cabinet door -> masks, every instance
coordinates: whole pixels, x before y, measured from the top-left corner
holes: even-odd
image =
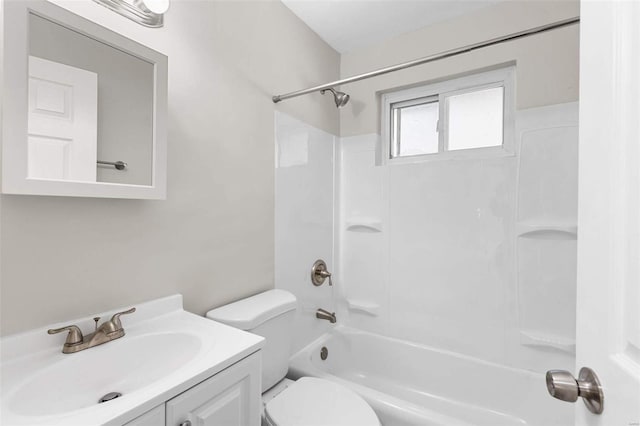
[[[167,426],[178,426],[188,421],[194,426],[260,426],[261,384],[260,352],[256,352],[219,373],[170,400],[166,404],[166,416]]]

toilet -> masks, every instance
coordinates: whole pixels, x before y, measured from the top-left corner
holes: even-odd
[[[273,289],[209,311],[206,316],[211,319],[264,337],[266,341],[262,353],[262,375],[263,425],[276,426],[379,426],[380,422],[373,410],[360,396],[346,387],[328,380],[312,377],[302,377],[295,381],[285,378],[287,373],[293,332],[292,328],[296,306],[296,297],[285,290]]]

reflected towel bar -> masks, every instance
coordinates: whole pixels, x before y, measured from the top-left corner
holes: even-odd
[[[127,163],[122,161],[111,162],[107,161],[102,161],[98,160],[97,163],[98,164],[114,166],[116,170],[123,170],[127,167]]]

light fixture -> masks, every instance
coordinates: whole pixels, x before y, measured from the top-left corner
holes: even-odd
[[[150,12],[160,15],[162,15],[168,11],[170,4],[170,0],[136,0],[136,4],[142,9],[146,9]]]
[[[162,27],[164,21],[163,16],[169,8],[170,0],[94,0],[95,2],[104,6],[144,26],[155,28]]]

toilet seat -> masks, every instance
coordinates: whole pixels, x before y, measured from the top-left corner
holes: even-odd
[[[343,386],[327,380],[304,376],[288,387],[265,405],[265,416],[268,423],[275,426],[379,426],[380,422],[372,409],[359,395]]]

